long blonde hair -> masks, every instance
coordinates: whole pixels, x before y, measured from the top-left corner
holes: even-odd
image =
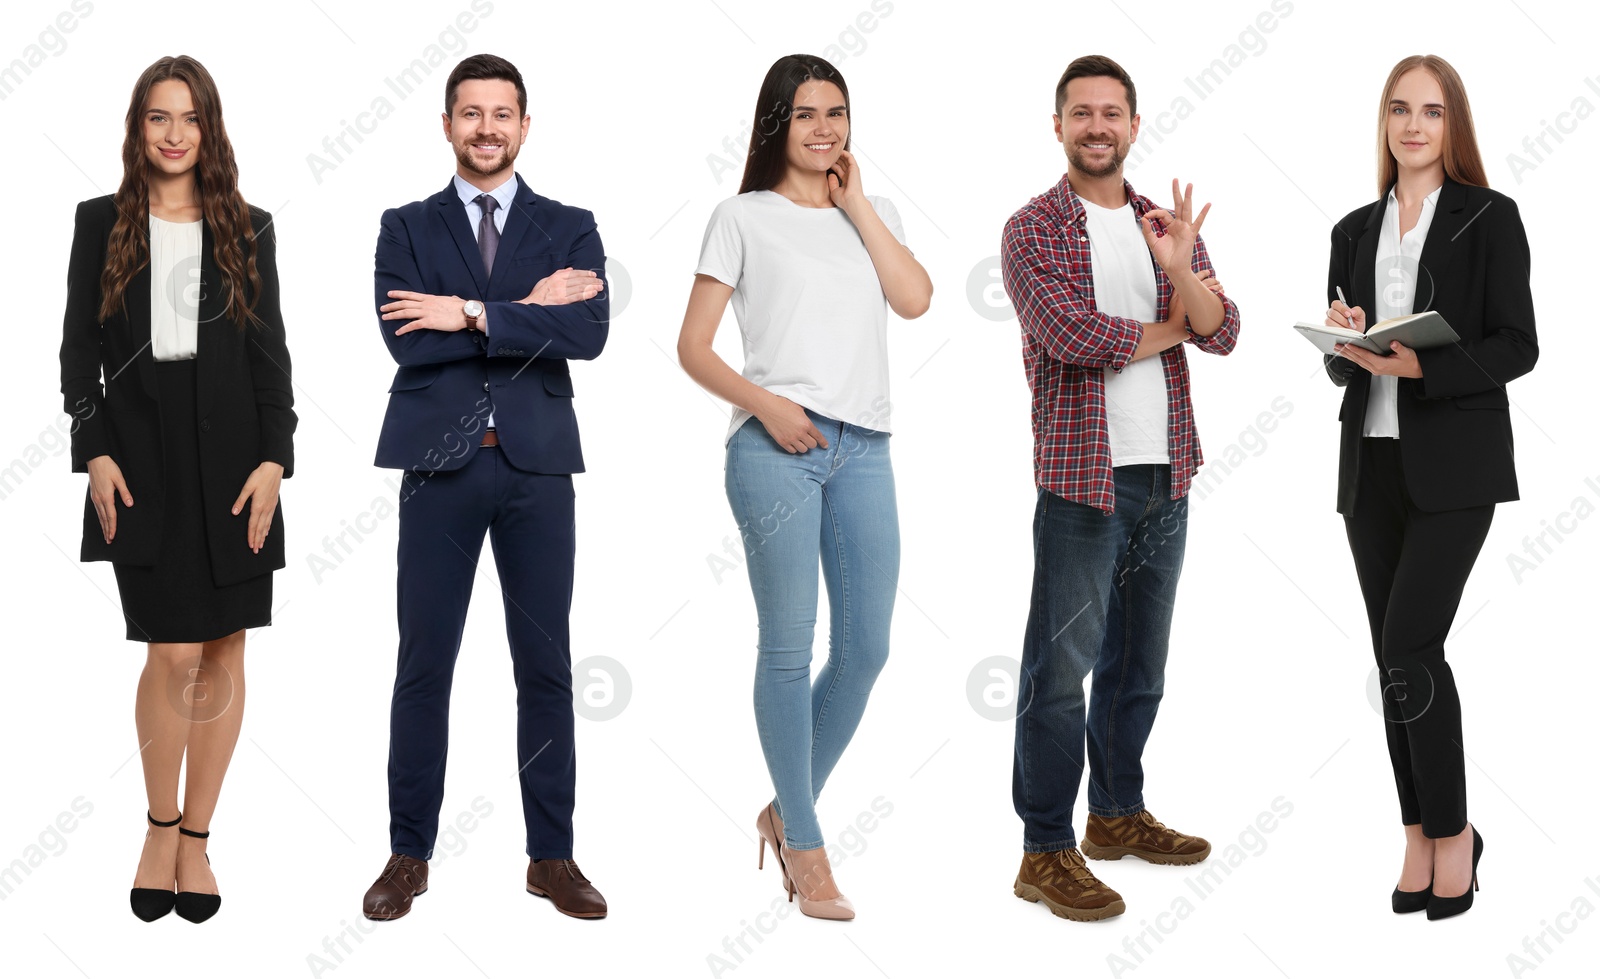
[[[1398,162],[1389,147],[1387,135],[1389,104],[1401,77],[1413,69],[1421,68],[1431,74],[1440,85],[1445,101],[1445,138],[1442,155],[1446,175],[1457,183],[1485,188],[1489,186],[1478,145],[1470,107],[1464,84],[1455,69],[1444,59],[1432,54],[1408,56],[1396,64],[1388,76],[1380,101],[1377,131],[1378,193],[1382,197],[1398,178]]]

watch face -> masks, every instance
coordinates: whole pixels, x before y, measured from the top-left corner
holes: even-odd
[[[465,303],[463,309],[464,315],[471,318],[476,318],[482,315],[484,308],[482,303],[477,300],[470,300]]]

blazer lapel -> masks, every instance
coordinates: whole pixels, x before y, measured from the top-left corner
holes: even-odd
[[[462,203],[452,180],[435,199],[440,210],[441,218],[453,238],[463,260],[471,274],[479,296],[486,296],[488,275],[484,268],[474,231],[471,227]]]
[[[237,330],[236,325],[225,314],[226,304],[225,286],[215,259],[215,241],[210,223],[202,223],[202,234],[196,344],[197,398],[197,413],[202,419],[210,412],[213,401],[217,366],[221,352],[217,346],[224,338],[218,334],[218,330]]]
[[[147,262],[130,279],[124,291],[123,304],[126,311],[126,320],[134,347],[133,360],[146,393],[152,398],[158,398],[158,389],[154,373],[154,364],[152,348],[151,295],[151,282],[152,270],[148,255],[148,238],[147,241]],[[127,370],[131,365],[124,364],[119,367],[117,373]]]
[[[1478,215],[1466,213],[1466,190],[1462,185],[1446,177],[1440,193],[1419,261],[1418,280],[1414,294],[1413,313],[1433,308],[1438,284],[1444,277],[1444,272],[1454,254],[1456,241],[1464,229]]]
[[[1376,310],[1375,276],[1376,254],[1386,207],[1386,195],[1375,203],[1369,213],[1357,242],[1352,274],[1354,280],[1346,285],[1348,291],[1347,296],[1352,306],[1358,306],[1366,312],[1368,326],[1374,325]]]
[[[536,206],[536,196],[526,185],[518,174],[516,178],[517,190],[510,208],[496,253],[494,270],[490,272],[489,280],[491,284],[505,279],[504,270],[509,269],[517,248],[533,222],[533,212]]]

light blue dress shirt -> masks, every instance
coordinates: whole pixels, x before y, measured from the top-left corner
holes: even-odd
[[[484,209],[474,200],[485,192],[498,203],[493,216],[497,230],[503,234],[510,207],[515,197],[517,186],[514,174],[492,190],[483,191],[463,179],[458,173],[453,178],[453,184],[465,207],[471,229],[476,240]],[[486,309],[484,315],[479,318],[478,327],[487,337],[489,333],[488,313]],[[487,427],[494,428],[494,417],[492,411],[487,420]]]

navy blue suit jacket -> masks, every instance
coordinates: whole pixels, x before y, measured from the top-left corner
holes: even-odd
[[[484,301],[489,332],[424,330],[394,335],[408,320],[378,320],[385,343],[397,364],[374,464],[426,474],[461,468],[478,449],[491,410],[503,454],[517,470],[549,474],[571,474],[584,469],[575,414],[568,359],[593,359],[603,350],[608,334],[608,290],[583,303],[545,306],[520,303],[538,280],[562,268],[589,269],[604,277],[606,256],[591,212],[563,205],[531,191],[518,174],[516,196],[508,212],[492,270],[485,272],[468,214],[452,182],[432,197],[383,212],[375,259],[375,307],[390,303],[390,289]]]

